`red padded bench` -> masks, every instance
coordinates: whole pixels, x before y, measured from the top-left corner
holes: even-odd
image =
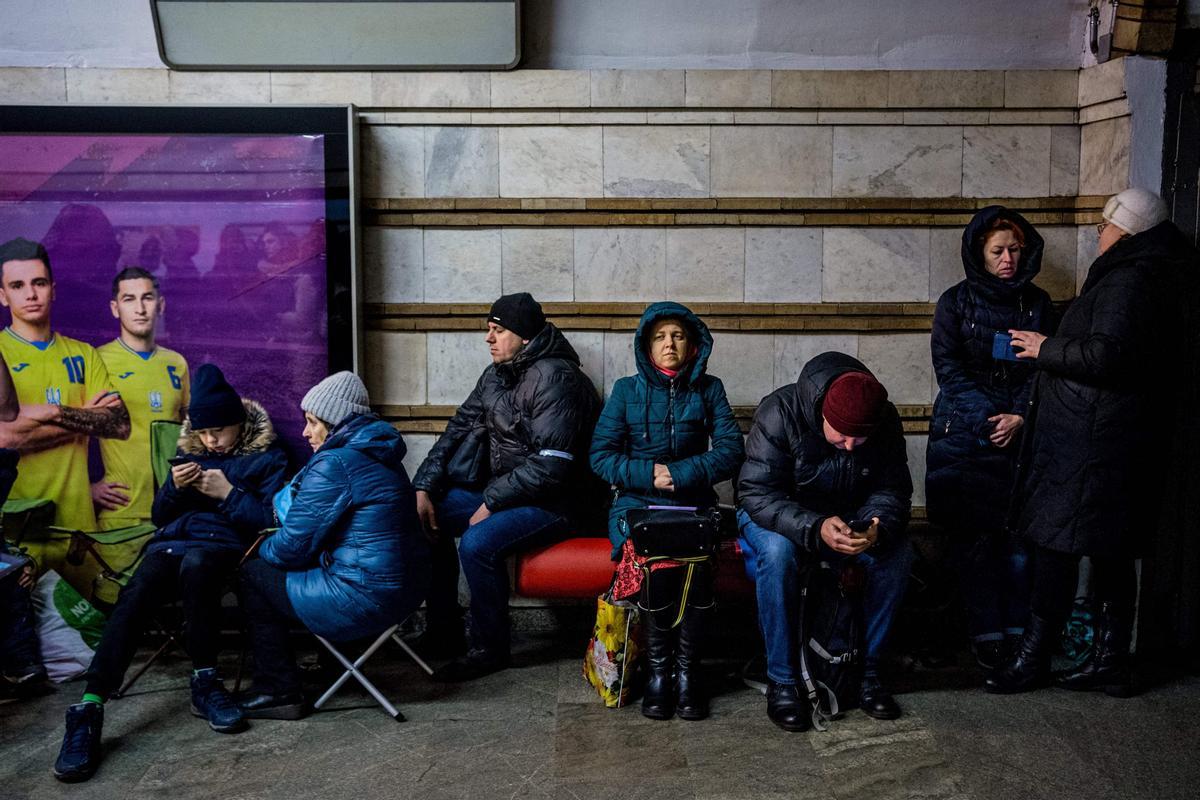
[[[561,598],[593,600],[609,588],[615,565],[610,559],[612,546],[607,537],[577,537],[519,554],[516,559],[514,589],[517,595],[528,598]],[[719,597],[753,597],[754,585],[746,576],[741,550],[735,539],[722,542],[718,557],[716,588]]]

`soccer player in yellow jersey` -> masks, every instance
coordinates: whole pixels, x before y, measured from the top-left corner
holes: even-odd
[[[102,529],[113,529],[150,521],[155,489],[150,459],[150,427],[154,420],[182,421],[188,401],[189,376],[187,362],[178,352],[156,345],[156,331],[165,307],[158,280],[143,268],[132,267],[122,270],[114,279],[110,309],[120,325],[120,337],[97,349],[113,383],[120,393],[131,418],[131,432],[128,440],[100,439],[100,446],[105,472],[104,477],[92,485],[92,498],[99,512],[99,524]]]
[[[0,303],[11,311],[11,325],[0,333],[0,351],[14,382],[21,408],[19,416],[11,422],[0,422],[0,447],[17,450],[21,454],[16,481],[9,498],[54,500],[56,507],[55,523],[60,526],[95,531],[96,523],[89,486],[87,458],[88,437],[125,439],[130,433],[129,416],[119,394],[113,390],[106,368],[94,348],[85,343],[54,333],[51,323],[54,285],[48,257],[43,245],[19,238],[0,245]],[[42,566],[61,569],[66,544],[30,553],[42,561]]]

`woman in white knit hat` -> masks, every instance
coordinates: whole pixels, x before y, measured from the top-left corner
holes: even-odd
[[[430,571],[430,551],[416,512],[415,493],[402,462],[406,449],[401,434],[370,411],[367,392],[360,378],[349,372],[339,372],[321,381],[300,401],[306,422],[304,434],[316,454],[275,501],[281,528],[262,543],[258,558],[242,566],[243,599],[255,653],[254,691],[241,704],[247,718],[297,719],[305,712],[298,673],[287,635],[296,620],[323,637],[340,642],[372,637],[411,614],[426,596]]]
[[[985,688],[998,694],[1025,691],[1051,684],[1050,660],[1074,597],[1080,556],[1091,557],[1093,590],[1098,606],[1093,650],[1081,665],[1052,677],[1056,686],[1077,690],[1099,690],[1122,697],[1132,694],[1129,647],[1137,590],[1134,561],[1147,552],[1156,525],[1171,433],[1186,354],[1187,334],[1181,323],[1196,268],[1197,251],[1170,221],[1163,199],[1144,189],[1128,189],[1107,200],[1098,229],[1100,254],[1053,337],[1027,331],[1012,331],[1014,348],[1039,369],[1025,438],[1011,528],[1034,546],[1032,613],[1014,659],[990,677]]]

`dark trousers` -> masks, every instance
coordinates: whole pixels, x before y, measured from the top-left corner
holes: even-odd
[[[254,651],[254,687],[256,691],[274,695],[298,693],[301,689],[301,681],[288,631],[300,621],[287,595],[286,584],[287,573],[259,559],[253,559],[242,566],[240,577],[241,601]]]
[[[1032,612],[1052,625],[1051,630],[1060,630],[1071,612],[1077,586],[1080,556],[1060,553],[1042,548],[1035,548],[1033,568]],[[1098,602],[1110,604],[1122,614],[1132,615],[1137,593],[1137,581],[1134,559],[1113,557],[1104,558],[1092,557],[1093,598]]]
[[[18,574],[13,574],[0,578],[0,668],[6,671],[19,671],[41,661],[34,623],[33,609],[30,592],[18,584]],[[19,574],[19,568],[11,571]]]
[[[86,674],[86,691],[107,698],[119,688],[144,631],[158,608],[177,599],[182,601],[185,621],[184,643],[195,669],[215,668],[217,660],[221,601],[229,578],[235,570],[241,554],[236,551],[191,548],[182,553],[155,552],[146,556],[120,594]]]

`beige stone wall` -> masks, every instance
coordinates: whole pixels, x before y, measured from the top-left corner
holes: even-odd
[[[1048,242],[1041,283],[1058,299],[1071,298],[1089,261],[1099,203],[1127,177],[1129,125],[1119,61],[1084,71],[1009,71],[521,70],[505,73],[183,73],[146,69],[0,69],[0,102],[357,104],[362,125],[363,256],[367,322],[365,372],[374,398],[408,435],[411,465],[419,462],[451,408],[466,395],[486,360],[481,321],[447,311],[448,304],[486,304],[501,293],[524,290],[564,306],[562,323],[600,390],[633,369],[628,309],[661,298],[720,305],[737,319],[717,331],[711,371],[723,378],[735,406],[750,408],[774,387],[793,380],[806,358],[827,348],[855,354],[878,372],[905,411],[918,505],[923,504],[923,416],[936,393],[927,341],[933,302],[962,275],[958,251],[962,225],[982,206],[998,200],[1034,219]],[[884,322],[851,306],[866,303],[903,304],[902,318]]]

